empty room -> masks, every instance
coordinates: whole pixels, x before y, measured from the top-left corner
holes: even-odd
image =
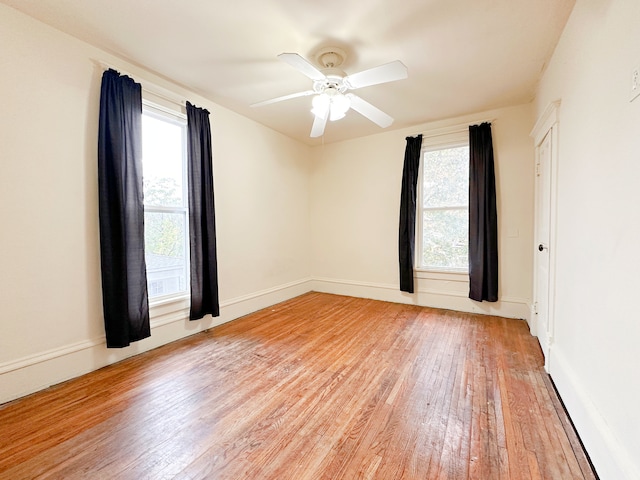
[[[640,232],[640,5],[636,0],[411,0],[407,2],[247,0],[232,3],[197,1],[0,0],[0,479],[553,479],[640,480],[640,317],[637,304]]]

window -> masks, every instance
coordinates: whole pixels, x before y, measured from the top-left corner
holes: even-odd
[[[457,140],[444,145],[423,145],[420,182],[420,193],[417,216],[418,223],[417,234],[418,238],[417,245],[421,245],[421,254],[416,255],[419,269],[455,272],[468,272],[468,226],[469,210],[468,206],[469,184],[469,148],[467,135],[457,135]]]
[[[188,286],[188,203],[186,165],[186,117],[178,113],[171,114],[144,101],[142,120],[142,137],[145,235],[145,256],[147,271],[148,294],[150,299],[166,296],[186,293]]]

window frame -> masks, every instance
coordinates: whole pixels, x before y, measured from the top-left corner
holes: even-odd
[[[183,133],[181,151],[182,149],[182,206],[149,206],[144,204],[144,213],[166,213],[183,215],[184,239],[183,247],[185,255],[185,287],[184,291],[158,295],[152,297],[149,290],[148,295],[150,308],[178,302],[182,303],[190,298],[190,261],[188,191],[188,162],[187,118],[186,113],[154,102],[143,97],[142,104],[142,116],[146,115],[181,127]],[[143,168],[143,183],[145,177]]]
[[[463,276],[468,277],[469,269],[468,261],[465,268],[426,266],[422,264],[423,255],[423,232],[424,212],[429,210],[436,211],[465,209],[469,212],[469,205],[465,207],[458,206],[446,207],[424,207],[424,174],[425,154],[429,152],[459,147],[469,146],[469,139],[468,128],[425,135],[421,146],[417,188],[415,244],[419,249],[414,256],[414,268],[419,278],[425,278],[458,281]]]

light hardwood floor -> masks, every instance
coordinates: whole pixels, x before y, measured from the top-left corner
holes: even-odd
[[[77,479],[257,479],[261,480],[410,479],[591,479],[595,478],[545,373],[541,352],[523,321],[315,293],[310,293],[191,337],[157,349],[0,407],[0,478],[10,480],[44,478]]]

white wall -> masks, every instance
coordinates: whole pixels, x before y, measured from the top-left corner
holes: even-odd
[[[638,311],[640,252],[640,187],[640,97],[630,104],[629,93],[632,68],[640,64],[640,3],[636,0],[578,0],[540,86],[535,105],[538,116],[551,101],[562,100],[559,112],[559,157],[558,161],[555,330],[550,359],[550,372],[602,480],[640,479],[640,377],[638,373],[640,362],[640,318]]]
[[[309,148],[218,106],[0,4],[0,93],[0,309],[0,403],[231,319],[309,290],[308,238],[309,228]],[[211,111],[217,220],[221,318],[187,322],[185,304],[159,306],[152,311],[152,337],[122,350],[105,349],[100,287],[96,152],[99,92],[102,70],[93,60],[107,61],[134,75],[144,85],[147,80]]]
[[[312,268],[315,290],[469,311],[495,314],[528,319],[532,292],[532,252],[534,161],[533,142],[529,136],[533,119],[530,105],[523,105],[417,126],[408,130],[390,131],[364,138],[314,148],[311,206]],[[466,275],[423,274],[413,295],[399,292],[398,253],[398,228],[401,180],[406,136],[446,131],[449,127],[476,123],[480,120],[492,120],[496,174],[499,224],[499,303],[475,302],[468,299],[468,279]]]
[[[555,331],[550,370],[602,479],[640,479],[640,387],[638,379],[640,324],[637,311],[640,223],[635,207],[640,203],[640,99],[628,103],[630,69],[640,63],[640,4],[635,0],[579,0],[541,84],[534,107],[517,106],[311,149],[124,62],[0,5],[0,226],[0,403],[315,288],[324,291],[527,318],[531,301],[533,202],[533,151],[529,131],[548,103],[561,98],[558,200]],[[122,350],[107,350],[103,345],[98,242],[96,148],[100,69],[92,60],[108,61],[139,78],[164,87],[211,111],[222,317],[186,322],[184,304],[155,307],[151,337]],[[476,304],[466,298],[467,284],[454,275],[419,279],[417,295],[398,293],[397,230],[404,136],[492,118],[498,178],[500,269],[500,304]]]
[[[223,322],[311,289],[526,318],[531,295],[532,164],[533,154],[528,134],[532,123],[530,107],[521,106],[375,135],[367,138],[312,149],[231,112],[95,48],[33,20],[5,6],[0,6],[0,62],[4,67],[0,80],[3,102],[0,118],[0,209],[2,274],[0,278],[0,403]],[[95,60],[110,63],[145,84],[163,88],[210,110],[214,151],[221,318],[186,322],[186,304],[162,305],[152,309],[152,337],[119,351],[104,348],[99,269],[96,153],[99,89],[102,70]],[[418,279],[419,294],[410,297],[397,291],[397,228],[404,136],[480,119],[494,119],[500,222],[500,303],[479,305],[467,299],[467,281],[457,276]]]

